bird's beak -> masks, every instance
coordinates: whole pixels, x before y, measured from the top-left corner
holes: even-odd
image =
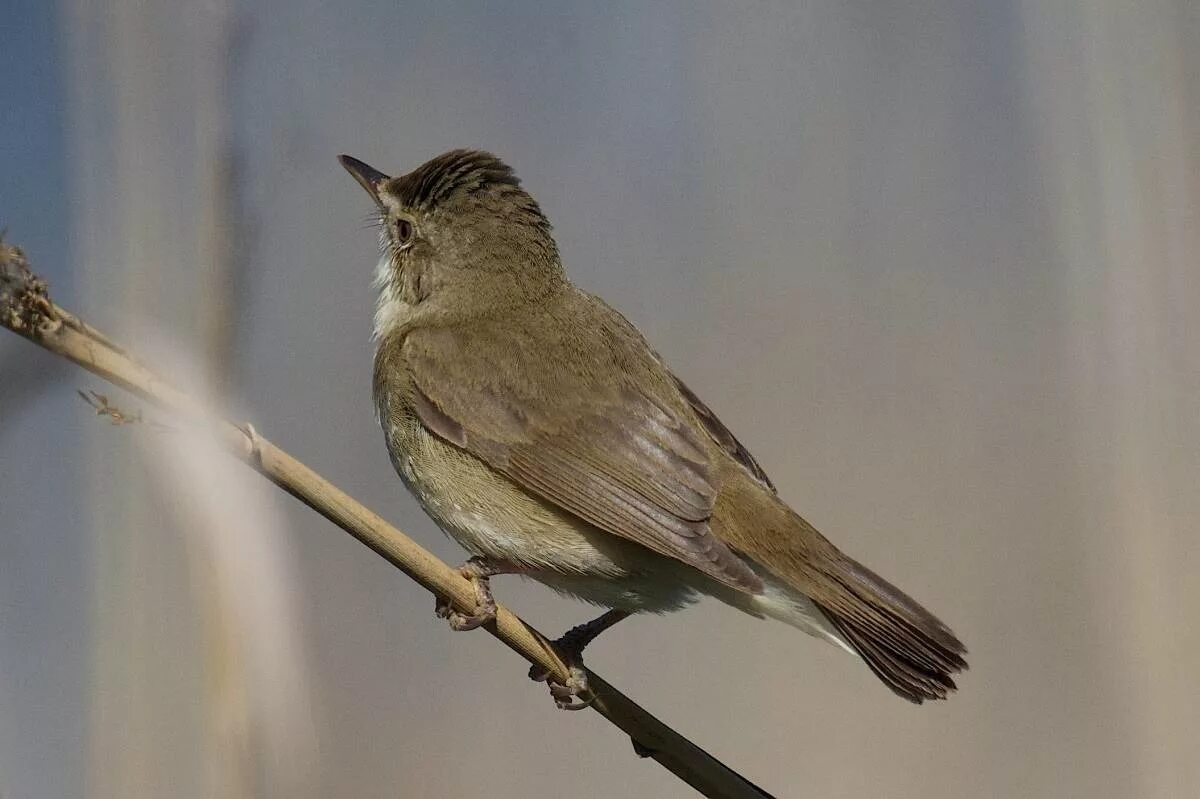
[[[356,158],[343,154],[338,156],[339,162],[371,196],[377,205],[381,205],[379,194],[382,182],[389,180],[389,176],[377,170]]]

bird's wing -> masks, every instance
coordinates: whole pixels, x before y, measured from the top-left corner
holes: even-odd
[[[467,451],[533,493],[601,529],[688,564],[723,583],[749,593],[762,592],[762,581],[740,557],[714,536],[709,525],[718,489],[704,429],[695,421],[669,375],[630,324],[601,314],[590,324],[581,320],[564,336],[558,326],[541,333],[510,319],[501,329],[484,323],[413,331],[404,342],[404,358],[413,382],[412,404],[425,427],[440,438]]]
[[[774,493],[778,493],[776,488],[764,470],[754,457],[703,401],[685,384],[678,377],[671,375],[683,398],[687,400],[696,416],[710,436],[725,452],[743,467],[760,483]]]

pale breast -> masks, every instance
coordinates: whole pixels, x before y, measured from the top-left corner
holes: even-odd
[[[618,536],[602,531],[528,492],[475,457],[434,436],[422,425],[407,401],[406,372],[398,341],[386,336],[376,353],[375,382],[378,415],[394,468],[413,495],[442,530],[470,553],[521,566],[527,575],[557,590],[604,606],[660,612],[680,608],[694,599],[693,578],[708,583],[701,573]]]
[[[628,569],[617,561],[629,561],[628,545],[527,493],[477,459],[428,433],[411,412],[392,410],[387,419],[381,418],[393,465],[413,495],[444,532],[472,553],[533,568],[589,574],[620,575]]]

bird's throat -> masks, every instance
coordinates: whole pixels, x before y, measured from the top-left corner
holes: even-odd
[[[387,335],[402,327],[412,314],[415,298],[406,297],[403,271],[396,266],[388,253],[381,257],[377,266],[373,283],[378,292],[374,318],[373,339],[377,341],[383,340]]]

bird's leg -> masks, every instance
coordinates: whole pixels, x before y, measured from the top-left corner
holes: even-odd
[[[569,670],[569,676],[565,684],[550,680],[549,689],[557,707],[568,710],[580,710],[591,705],[595,697],[588,689],[587,674],[582,661],[582,652],[598,635],[630,615],[629,611],[613,609],[590,621],[572,628],[552,643]],[[549,681],[550,673],[538,666],[531,666],[528,677],[536,681]]]
[[[519,573],[523,570],[514,563],[475,556],[466,561],[458,570],[461,575],[471,581],[475,591],[477,604],[474,612],[470,616],[455,610],[449,600],[439,596],[434,610],[438,617],[447,619],[450,627],[457,631],[473,630],[493,620],[496,613],[496,603],[491,591],[489,578],[494,575]]]

